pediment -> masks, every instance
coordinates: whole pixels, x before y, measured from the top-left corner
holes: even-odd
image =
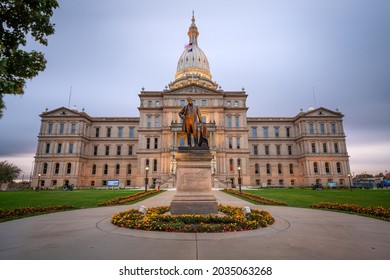
[[[215,94],[216,92],[216,91],[202,86],[196,85],[188,85],[181,88],[172,90],[170,93],[171,94],[182,94],[188,96],[195,94]]]
[[[41,116],[42,117],[80,117],[81,115],[81,113],[75,110],[73,110],[63,107],[62,107],[49,111],[43,112]]]
[[[339,117],[343,115],[339,112],[338,112],[322,107],[319,108],[310,110],[303,114],[302,116],[309,117]]]

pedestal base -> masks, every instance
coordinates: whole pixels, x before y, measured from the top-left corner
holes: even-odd
[[[182,193],[179,193],[175,195],[171,203],[171,214],[177,215],[184,214],[218,214],[218,203],[214,195],[210,193],[201,193],[186,192]]]

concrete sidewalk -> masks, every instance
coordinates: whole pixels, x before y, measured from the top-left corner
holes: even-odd
[[[139,259],[172,260],[181,259],[185,260],[200,259],[206,260],[217,259],[295,259],[299,260],[316,259],[377,259],[390,260],[390,223],[370,218],[318,210],[271,206],[257,206],[219,191],[213,191],[219,203],[224,205],[245,206],[269,211],[276,221],[274,225],[268,228],[252,231],[225,233],[174,233],[138,231],[115,227],[110,222],[111,216],[115,213],[143,205],[150,207],[169,205],[176,191],[168,191],[133,205],[85,209],[44,215],[16,220],[0,224],[0,259],[6,260],[47,259],[59,260],[64,259],[78,260],[87,259]]]

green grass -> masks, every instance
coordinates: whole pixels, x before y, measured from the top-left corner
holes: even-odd
[[[390,208],[390,189],[380,190],[369,190],[355,189],[351,191],[347,189],[337,189],[335,190],[325,189],[321,191],[309,189],[304,189],[298,188],[296,189],[267,189],[245,190],[246,192],[264,197],[270,199],[287,203],[291,207],[309,208],[311,204],[323,202],[349,204],[355,204],[363,207],[374,206],[372,207],[381,206],[385,208]]]
[[[140,191],[136,190],[76,190],[72,191],[42,190],[38,192],[29,190],[27,191],[18,191],[0,192],[0,209],[13,209],[18,207],[37,206],[42,206],[65,205],[63,204],[71,205],[77,208],[86,208],[97,207],[97,204],[101,202],[113,199],[113,198],[131,195]]]

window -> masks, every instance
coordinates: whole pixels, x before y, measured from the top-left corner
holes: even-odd
[[[206,115],[202,115],[201,118],[203,123],[206,123],[207,121],[207,116]]]
[[[102,180],[102,185],[105,186],[107,185],[107,181],[106,180]]]
[[[60,134],[64,134],[65,126],[64,122],[63,124],[62,122],[60,125]]]
[[[268,162],[266,165],[266,172],[267,174],[271,174],[271,166]]]
[[[334,151],[335,153],[339,153],[339,148],[338,143],[334,143]]]
[[[330,167],[329,162],[325,162],[325,171],[328,175],[330,172]]]
[[[134,137],[134,128],[132,127],[130,127],[129,133],[129,137],[132,138]]]
[[[277,155],[281,155],[281,146],[280,145],[276,145],[276,153]]]
[[[311,143],[311,147],[312,153],[316,153],[316,147],[315,143]]]
[[[291,175],[294,174],[293,165],[294,164],[289,164],[289,171]]]
[[[131,180],[126,180],[126,186],[131,186]]]
[[[133,155],[133,146],[128,146],[128,155]]]
[[[267,186],[271,186],[272,185],[272,181],[273,180],[269,179],[267,181]]]
[[[47,174],[48,166],[48,164],[47,163],[43,163],[42,172],[43,174]]]
[[[97,156],[98,152],[98,146],[94,146],[93,149],[94,147],[93,155],[96,156]]]
[[[111,137],[111,129],[112,128],[108,127],[106,132],[106,136],[109,137]]]
[[[123,129],[124,128],[120,127],[118,129],[118,137],[122,137],[123,133]]]
[[[160,106],[160,101],[155,101],[155,106],[158,107]]]
[[[90,183],[90,184],[92,187],[95,186],[95,181],[93,179]]]
[[[132,172],[132,166],[133,165],[129,164],[127,166],[127,173],[129,176]]]
[[[318,174],[318,164],[319,163],[315,162],[313,164],[313,169],[315,174]]]
[[[239,116],[236,116],[235,119],[235,126],[238,127],[239,127]]]
[[[106,175],[108,174],[108,166],[109,165],[105,164],[103,170],[103,174]]]
[[[255,174],[259,174],[259,164],[256,163],[255,166]]]
[[[116,164],[115,173],[117,175],[121,174],[120,173],[120,164]]]
[[[145,166],[149,166],[149,159],[146,159],[145,162]]]
[[[238,101],[234,101],[234,107],[238,107]]]
[[[121,154],[121,146],[117,146],[117,153],[116,153],[119,157]]]
[[[293,178],[290,182],[290,185],[293,186],[295,185],[295,180]]]
[[[95,175],[96,173],[96,165],[95,163],[92,167],[92,172],[91,170],[92,175]]]
[[[100,132],[100,128],[95,128],[95,137],[99,137]]]
[[[336,124],[332,123],[331,126],[331,132],[332,134],[336,134]]]
[[[201,106],[206,106],[207,104],[207,100],[201,100]]]
[[[282,173],[282,164],[278,164],[278,174],[281,175]]]
[[[185,100],[180,100],[180,106],[185,106]]]
[[[59,174],[60,164],[58,163],[55,164],[55,168],[54,172],[56,175]]]
[[[240,142],[240,138],[236,138],[236,141],[237,149],[240,149],[241,147]]]
[[[71,126],[71,134],[76,134],[76,123],[72,123]]]
[[[233,144],[232,140],[233,142],[232,138],[228,138],[228,141],[229,149],[232,149],[233,148]]]
[[[252,127],[252,137],[257,137],[257,127]]]
[[[324,123],[320,123],[320,132],[321,134],[325,134],[325,124]]]
[[[237,159],[237,165],[238,167],[241,166],[241,159]]]
[[[110,147],[111,146],[105,146],[105,155],[108,156],[110,152],[109,153]]]
[[[292,146],[290,145],[287,146],[288,150],[288,155],[292,155]]]
[[[338,162],[336,164],[337,173],[340,173],[338,174],[342,173],[341,164],[342,163]]]
[[[147,119],[147,127],[150,128],[151,128],[151,124],[152,120],[151,122],[151,116],[148,116]]]
[[[328,143],[323,143],[323,153],[328,153],[327,144]]]
[[[57,153],[61,153],[62,147],[62,143],[58,143],[57,146]]]
[[[153,172],[157,172],[157,165],[158,167],[157,163],[157,159],[154,159],[153,162]]]
[[[50,143],[46,143],[46,147],[45,151],[46,153],[50,153]]]
[[[232,126],[232,117],[230,116],[229,115],[227,119],[228,121],[228,127],[231,128]]]
[[[69,154],[72,154],[73,152],[74,144],[73,143],[69,143]]]
[[[265,145],[264,147],[265,149],[265,155],[269,155],[269,145]]]
[[[231,101],[227,101],[226,106],[229,107],[231,106]]]
[[[290,127],[286,127],[286,137],[291,137],[290,131]]]
[[[280,132],[279,127],[274,127],[275,137],[279,137],[280,136]]]
[[[158,149],[158,138],[154,138],[154,149]]]
[[[233,159],[230,159],[229,162],[229,171],[232,172],[233,172]]]
[[[254,145],[253,148],[254,155],[258,155],[258,145]]]
[[[72,167],[71,163],[68,163],[67,166],[66,173],[69,174],[71,173],[71,167]]]
[[[155,119],[155,127],[159,127],[159,116],[156,116]]]
[[[265,138],[268,137],[268,127],[263,127],[263,135]]]
[[[147,103],[148,105],[146,106],[151,107],[152,107],[152,101],[148,101]]]
[[[181,142],[179,143],[180,147],[183,147],[184,145],[184,138],[182,137],[181,136],[179,141]]]
[[[279,179],[279,186],[284,186],[284,180],[283,179]]]
[[[146,138],[146,149],[150,149],[150,138]]]
[[[309,123],[309,132],[310,134],[314,134],[314,124],[313,123]]]
[[[53,123],[49,123],[48,128],[48,134],[52,134],[53,130]]]

